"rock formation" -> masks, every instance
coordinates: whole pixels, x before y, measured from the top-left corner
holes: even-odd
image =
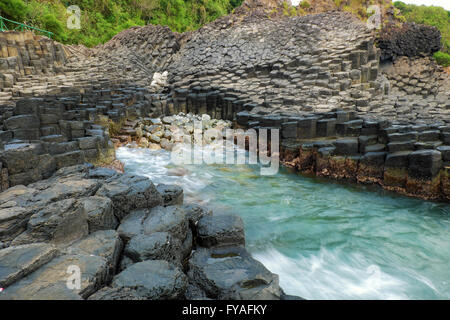
[[[380,64],[381,50],[375,46],[375,36],[362,22],[348,13],[332,12],[290,17],[277,11],[278,2],[248,0],[232,14],[192,32],[177,34],[162,26],[134,27],[119,34],[106,44],[93,49],[62,45],[30,33],[8,32],[0,33],[0,142],[1,191],[0,196],[0,249],[0,287],[6,288],[0,299],[140,299],[211,298],[216,299],[285,298],[277,278],[245,251],[242,221],[235,216],[215,217],[207,209],[183,205],[182,190],[166,185],[154,186],[150,180],[84,164],[85,162],[106,163],[114,159],[114,144],[145,137],[162,146],[172,142],[172,135],[162,130],[188,113],[221,120],[224,125],[232,121],[237,128],[281,129],[281,158],[284,164],[302,172],[363,183],[376,183],[388,189],[427,199],[450,200],[450,96],[448,75],[424,57],[398,58],[391,64]],[[382,49],[393,57],[434,51],[438,34],[433,30],[411,25],[405,33],[388,37]],[[67,276],[67,267],[78,265],[84,275],[80,290],[69,290],[63,281]],[[417,37],[404,39],[411,30],[419,30]],[[431,40],[429,51],[423,49]],[[225,279],[225,272],[234,276]]]
[[[433,54],[441,49],[441,35],[438,28],[424,25],[418,25],[414,23],[406,23],[398,27],[389,25],[384,28],[377,40],[378,46],[381,50],[381,60],[394,60],[398,57],[404,56],[413,58]]]
[[[278,284],[278,276],[271,273],[251,257],[243,247],[245,243],[243,224],[239,217],[230,215],[213,216],[211,211],[196,205],[183,205],[182,199],[173,204],[173,194],[183,195],[180,188],[164,186],[155,187],[149,179],[116,172],[110,169],[96,168],[90,165],[78,165],[58,170],[51,178],[26,186],[15,186],[0,194],[0,238],[2,242],[0,253],[0,287],[4,288],[0,300],[19,299],[92,299],[96,300],[121,299],[193,299],[197,298],[274,299],[285,298]],[[78,267],[82,275],[80,287],[74,289],[66,285],[70,266]],[[219,272],[210,269],[213,261],[215,267]],[[236,278],[230,279],[228,274],[234,274]],[[213,282],[217,287],[211,288]]]

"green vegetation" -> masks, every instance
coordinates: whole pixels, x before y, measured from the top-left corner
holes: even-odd
[[[435,54],[435,58],[438,63],[444,66],[450,66],[450,12],[440,7],[430,6],[423,6],[410,5],[399,1],[394,3],[395,7],[399,9],[408,22],[413,22],[437,27],[440,31],[442,36],[442,44],[443,46],[442,51]]]
[[[283,11],[282,11],[284,16],[291,16],[289,17],[295,16],[297,15],[297,11],[296,8],[291,5],[286,1],[283,1],[282,5],[283,7]],[[275,9],[274,10],[275,13],[279,10]],[[270,12],[269,15],[270,17]]]
[[[203,25],[231,12],[232,9],[240,5],[243,0],[0,0],[0,15],[12,20],[53,32],[57,41],[68,44],[83,44],[90,47],[106,42],[119,32],[132,26],[142,26],[150,23],[169,26],[173,31],[182,32],[197,29]],[[72,14],[66,10],[70,5],[77,5],[81,8],[80,30],[67,28],[67,20]]]
[[[364,0],[334,0],[334,2],[338,9],[344,11],[349,12],[356,16],[362,20],[365,21],[370,15],[367,14],[367,9],[372,3],[373,5],[372,1]]]
[[[6,18],[13,19],[11,20],[18,19],[19,19],[19,21],[23,20],[25,17],[27,12],[27,8],[25,4],[22,0],[0,0],[0,7],[1,15],[2,15]]]

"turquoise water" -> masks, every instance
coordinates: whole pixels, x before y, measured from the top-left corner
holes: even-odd
[[[177,184],[184,188],[186,201],[199,201],[213,209],[215,213],[236,213],[244,219],[248,250],[272,272],[279,274],[281,287],[289,294],[294,294],[309,299],[450,299],[450,204],[427,202],[401,196],[373,187],[339,183],[328,180],[301,176],[283,169],[276,176],[260,176],[258,166],[239,165],[185,165],[182,170],[170,164],[170,155],[166,151],[120,148],[117,153],[119,159],[124,162],[127,171],[147,176],[156,183]]]

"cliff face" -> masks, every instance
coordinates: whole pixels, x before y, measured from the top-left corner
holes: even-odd
[[[125,117],[158,116],[180,112],[207,113],[216,118],[235,120],[242,111],[248,113],[245,117],[252,126],[280,126],[286,117],[297,126],[298,117],[319,117],[320,129],[314,121],[306,120],[308,124],[301,137],[316,137],[318,131],[328,135],[335,134],[333,120],[340,117],[337,112],[345,112],[344,122],[358,120],[345,126],[339,134],[360,133],[362,126],[358,119],[365,118],[408,125],[421,124],[445,126],[448,121],[449,92],[444,85],[448,80],[441,71],[427,69],[427,75],[407,70],[407,79],[400,79],[404,74],[395,66],[384,75],[380,68],[380,50],[374,46],[375,36],[364,23],[349,13],[335,11],[301,16],[289,16],[270,13],[281,5],[277,0],[266,3],[255,0],[246,2],[233,13],[193,32],[178,34],[163,26],[134,27],[119,34],[106,44],[91,50],[62,46],[49,40],[38,40],[39,48],[25,41],[16,46],[21,63],[30,63],[34,67],[22,68],[19,62],[13,69],[17,76],[11,76],[15,80],[2,89],[0,97],[2,128],[0,138],[7,147],[23,143],[38,143],[40,147],[32,151],[34,162],[42,164],[36,167],[28,163],[15,167],[16,152],[7,152],[3,162],[5,186],[32,182],[47,176],[57,168],[110,153],[109,136],[100,126],[110,121],[123,121]],[[5,33],[0,35],[3,39],[2,52],[12,46]],[[17,57],[0,57],[0,65],[12,62]],[[425,147],[434,149],[444,143],[440,140]],[[401,147],[415,150],[415,144],[411,143]],[[42,43],[48,44],[53,51],[44,49]],[[5,71],[2,78],[9,78]],[[448,135],[442,133],[444,141]]]

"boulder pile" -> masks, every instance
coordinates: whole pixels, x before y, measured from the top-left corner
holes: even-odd
[[[198,115],[179,113],[178,115],[166,116],[159,118],[142,118],[132,121],[127,121],[122,129],[119,136],[111,139],[119,145],[125,142],[128,147],[135,147],[148,148],[154,150],[164,149],[171,152],[176,143],[198,143],[204,145],[212,144],[215,138],[221,136],[225,137],[225,130],[232,128],[232,122],[227,120],[222,120],[212,119],[209,114]],[[204,134],[209,132],[215,134]]]

